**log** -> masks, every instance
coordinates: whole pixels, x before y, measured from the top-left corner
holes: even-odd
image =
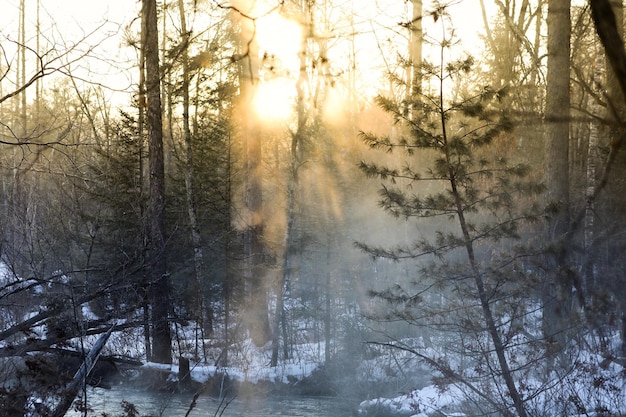
[[[113,330],[114,326],[112,326],[107,332],[101,335],[92,348],[79,369],[74,376],[73,380],[68,384],[62,395],[61,400],[51,415],[51,417],[62,417],[66,414],[78,393],[81,384],[93,368],[97,361],[101,352],[109,338]]]

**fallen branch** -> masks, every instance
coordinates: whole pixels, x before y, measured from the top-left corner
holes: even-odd
[[[100,353],[106,344],[113,330],[114,326],[111,326],[109,330],[104,334],[101,335],[92,348],[79,369],[76,373],[72,381],[69,383],[64,392],[61,400],[51,415],[51,417],[64,417],[74,400],[79,390],[80,385],[91,371],[95,365],[99,357]]]

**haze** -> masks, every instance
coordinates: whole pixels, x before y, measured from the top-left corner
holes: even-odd
[[[0,413],[4,416],[252,415],[257,416],[519,416],[624,415],[626,349],[625,254],[626,159],[622,144],[626,84],[625,51],[618,41],[624,26],[622,6],[603,0],[453,0],[449,1],[263,0],[157,0],[85,2],[6,0],[0,20]]]

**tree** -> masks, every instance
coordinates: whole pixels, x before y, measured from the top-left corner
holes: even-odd
[[[553,243],[549,270],[555,271],[555,276],[549,275],[545,290],[544,321],[546,336],[551,339],[555,347],[554,352],[561,352],[566,347],[567,339],[565,329],[568,320],[572,283],[566,273],[568,263],[566,246],[570,230],[569,199],[569,131],[570,109],[569,87],[570,55],[570,0],[549,0],[548,5],[548,70],[546,78],[546,162],[547,168],[546,172],[547,196],[555,206],[555,213],[548,227],[548,241]]]
[[[150,290],[152,305],[153,342],[152,347],[153,360],[163,363],[171,363],[171,337],[168,317],[170,308],[166,255],[165,204],[165,187],[162,115],[158,40],[157,9],[156,0],[142,0],[142,47],[145,58],[145,70],[146,74],[145,85],[147,108],[146,120],[148,131],[150,197],[149,195],[150,237]]]
[[[264,238],[263,193],[262,141],[261,121],[254,110],[252,101],[259,82],[259,70],[260,60],[255,18],[252,14],[254,2],[245,2],[238,8],[242,33],[241,38],[242,53],[240,82],[240,110],[243,114],[241,129],[244,174],[243,195],[245,222],[243,233],[243,279],[245,283],[247,295],[247,305],[243,314],[243,321],[256,345],[261,347],[271,339],[271,327],[269,319],[268,288],[265,268],[268,256]]]
[[[201,337],[204,344],[204,319],[205,309],[202,291],[204,274],[204,253],[197,212],[198,213],[194,189],[193,165],[194,161],[193,154],[190,107],[190,88],[191,76],[189,58],[189,49],[192,33],[188,31],[185,14],[184,0],[178,0],[178,9],[180,20],[182,74],[182,83],[181,90],[183,101],[183,131],[185,147],[185,165],[184,170],[185,192],[193,252],[194,272],[194,286],[196,297],[196,316],[201,325]]]
[[[624,42],[621,36],[622,31],[617,22],[622,20],[616,18],[610,2],[606,0],[591,0],[590,3],[593,22],[607,57],[608,61],[618,83],[622,99],[626,96],[626,52],[624,48]],[[620,148],[623,159],[623,135],[611,143],[603,173],[589,201],[593,201],[606,186],[609,180],[609,176],[614,165],[619,165]],[[621,334],[622,340],[620,356],[626,357],[626,308],[623,302],[618,302],[621,315]],[[616,288],[622,288],[624,282],[623,265],[615,265],[614,270],[617,277]],[[619,238],[614,244],[617,253],[623,245],[623,241]],[[623,227],[623,210],[616,220],[618,225]],[[620,103],[616,108],[622,108],[626,103]]]
[[[529,172],[528,166],[508,164],[507,155],[495,151],[507,138],[512,125],[500,107],[505,98],[505,90],[479,89],[468,97],[457,100],[447,98],[455,95],[447,89],[471,71],[474,60],[469,57],[451,62],[443,62],[444,51],[451,42],[447,37],[440,41],[442,61],[438,66],[425,62],[420,69],[428,90],[410,97],[409,102],[398,102],[379,96],[376,102],[405,128],[398,137],[362,133],[361,137],[371,148],[405,155],[400,166],[362,162],[359,167],[368,176],[385,182],[380,191],[380,206],[393,216],[423,223],[425,219],[446,218],[454,220],[454,224],[439,223],[434,239],[418,236],[406,245],[397,245],[390,249],[358,243],[358,247],[375,257],[399,260],[429,258],[412,290],[396,286],[373,294],[389,303],[392,311],[382,316],[428,326],[455,339],[448,348],[476,358],[465,366],[477,366],[479,379],[433,354],[423,353],[398,341],[389,344],[397,348],[410,350],[441,374],[448,381],[466,387],[471,396],[508,415],[510,406],[519,417],[530,415],[524,400],[532,393],[522,394],[522,375],[532,371],[531,362],[511,364],[512,341],[520,334],[513,322],[524,323],[528,313],[523,306],[530,302],[521,295],[533,286],[506,266],[519,262],[511,242],[519,238],[524,224],[537,219],[538,207],[520,202],[537,195],[543,188],[526,178]],[[504,386],[507,392],[501,397],[490,389],[478,388],[480,376],[490,379],[493,387]],[[411,119],[407,112],[408,108],[419,109],[419,115]],[[443,336],[433,344],[445,344]],[[515,300],[505,301],[504,293]],[[495,245],[506,248],[498,252]],[[431,290],[440,293],[440,300]]]

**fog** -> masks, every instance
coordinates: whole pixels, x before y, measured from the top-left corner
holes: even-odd
[[[0,22],[0,181],[0,410],[8,416],[268,415],[321,416],[623,415],[626,315],[623,301],[624,196],[621,120],[625,103],[612,76],[589,9],[578,5],[549,10],[542,2],[486,1],[232,1],[196,0],[86,3],[8,0]],[[564,61],[553,39],[567,31],[572,52]],[[556,99],[555,85],[564,80],[568,99]],[[156,7],[157,33],[147,23],[150,7]],[[151,49],[148,39],[157,39],[158,50]]]

